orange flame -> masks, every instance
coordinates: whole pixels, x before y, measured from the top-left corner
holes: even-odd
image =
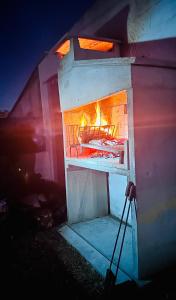
[[[95,126],[99,127],[100,126],[104,126],[108,125],[108,123],[106,119],[102,116],[101,108],[100,107],[99,102],[96,102],[95,111],[96,109],[96,118],[94,124],[93,122],[89,124],[88,123],[87,119],[84,112],[83,114],[84,115],[82,115],[80,123],[81,127],[84,127],[88,125],[91,126]],[[103,127],[99,130],[106,132],[111,135],[113,134],[113,129],[109,128],[103,128]]]
[[[81,118],[81,123],[80,121],[81,127],[85,127],[87,124],[87,120],[85,116],[85,114],[83,114]]]
[[[101,116],[101,112],[99,103],[97,101],[96,105],[95,110],[96,108],[96,120],[94,124],[92,125],[95,126],[103,126],[108,124],[106,120]]]

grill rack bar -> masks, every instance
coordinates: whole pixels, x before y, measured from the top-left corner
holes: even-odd
[[[91,126],[87,126],[71,125],[66,125],[66,146],[67,150],[69,147],[70,156],[71,158],[71,152],[72,148],[75,148],[77,153],[77,158],[78,156],[78,149],[81,143],[88,143],[90,140],[97,139],[107,138],[109,136],[113,137],[115,133],[116,126],[114,125]]]

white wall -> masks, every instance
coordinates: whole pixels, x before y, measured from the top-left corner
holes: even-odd
[[[140,0],[136,1],[132,0],[131,3],[130,10],[128,18],[128,39],[130,43],[134,42],[138,42],[156,40],[160,39],[176,37],[176,0],[148,0],[142,1]]]
[[[117,174],[109,173],[109,188],[110,206],[110,213],[114,216],[119,218],[120,219],[121,217],[125,201],[125,192],[127,184],[127,176],[125,176]],[[131,213],[130,213],[128,221],[129,224],[131,224]],[[125,210],[124,220],[126,219],[127,209]],[[127,208],[128,208],[129,201],[127,204]]]
[[[68,223],[75,223],[104,216],[108,214],[108,201],[107,180],[107,176],[105,172],[101,172],[84,168],[76,168],[74,169],[67,169],[67,201]]]

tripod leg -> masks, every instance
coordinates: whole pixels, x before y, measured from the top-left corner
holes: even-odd
[[[124,206],[121,218],[120,223],[118,230],[117,236],[115,242],[113,250],[113,253],[111,258],[110,267],[107,269],[106,273],[105,282],[104,284],[107,289],[107,287],[109,288],[115,284],[115,277],[111,269],[112,268],[112,264],[113,262],[116,249],[118,240],[119,238],[120,233],[123,220],[124,215],[127,202],[127,197],[126,197]]]
[[[131,204],[131,200],[129,203],[126,219],[125,221],[125,225],[123,233],[121,245],[119,254],[117,266],[116,268],[115,281],[116,282],[118,272],[120,263],[120,261],[122,253],[123,247],[125,236],[127,225],[129,215]]]

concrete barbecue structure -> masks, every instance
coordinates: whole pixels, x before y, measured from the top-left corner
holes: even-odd
[[[99,0],[48,53],[37,67],[41,103],[46,145],[45,159],[37,166],[42,175],[55,181],[66,189],[67,221],[58,231],[104,276],[109,265],[124,203],[126,185],[130,180],[136,185],[136,201],[132,203],[117,283],[127,280],[148,280],[155,273],[176,263],[176,158],[175,154],[176,144],[176,54],[176,18],[175,14],[176,0],[124,1],[103,1]],[[113,266],[115,270],[119,250],[118,248]],[[56,128],[59,133],[57,143],[54,135]]]

